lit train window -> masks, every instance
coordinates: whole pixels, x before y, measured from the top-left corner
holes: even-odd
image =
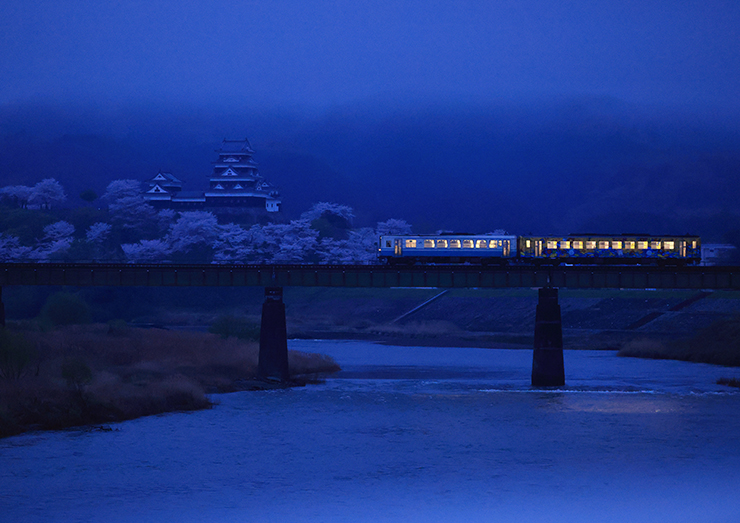
[[[609,242],[607,241],[599,241],[598,244],[598,248],[601,249],[608,249],[609,247]]]
[[[635,249],[636,245],[636,242],[632,241],[627,241],[626,240],[624,249]]]
[[[525,239],[525,247],[527,248],[531,248],[531,240],[527,239],[526,241]]]
[[[546,243],[548,249],[557,249],[557,241],[553,240],[548,240]]]
[[[637,249],[643,250],[648,248],[648,242],[646,241],[638,241],[637,244]]]
[[[571,242],[569,241],[561,241],[560,244],[560,248],[566,250],[571,248]]]
[[[586,241],[586,249],[595,249],[596,247],[596,242],[594,241]]]
[[[584,242],[582,241],[577,240],[573,242],[573,248],[576,249],[583,249],[584,247]]]
[[[487,240],[482,240],[478,239],[480,240],[476,240],[476,248],[486,248],[488,247],[488,243]]]
[[[473,240],[467,239],[462,241],[462,247],[465,248],[472,248],[474,247],[474,243]]]
[[[697,242],[695,241],[696,240],[692,241],[692,249],[695,249],[696,247]]]
[[[436,239],[436,247],[439,248],[447,248],[448,243],[447,240],[442,239],[438,239],[437,241]]]
[[[612,249],[617,249],[621,250],[622,248],[622,242],[620,241],[612,241]]]
[[[674,241],[665,241],[664,244],[664,249],[668,250],[672,250],[675,248],[675,244]]]
[[[653,249],[660,249],[661,247],[661,242],[659,241],[651,241],[650,244],[650,248]]]
[[[416,239],[406,239],[405,243],[405,247],[408,248],[416,248]]]
[[[453,239],[449,241],[449,244],[450,248],[459,248],[461,247],[461,243],[460,240],[456,239]]]
[[[435,241],[432,239],[425,239],[424,242],[424,247],[427,248],[434,248],[435,246]]]

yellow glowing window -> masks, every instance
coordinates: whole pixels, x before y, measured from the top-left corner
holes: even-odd
[[[596,247],[596,242],[594,241],[586,241],[586,249],[595,249]]]
[[[436,247],[439,248],[447,248],[448,243],[447,240],[439,239],[437,240],[436,241]]]
[[[653,249],[660,249],[661,247],[661,242],[659,241],[651,241],[650,244],[650,248]]]
[[[525,247],[527,248],[531,248],[531,240],[527,239],[529,240],[525,240]]]
[[[416,248],[416,239],[406,239],[405,242],[405,247],[408,248]]]
[[[612,249],[622,249],[622,245],[623,245],[621,241],[612,241]]]
[[[474,247],[474,243],[473,240],[467,239],[462,241],[462,247],[465,248],[472,248]]]
[[[571,242],[569,241],[561,241],[560,244],[560,248],[566,250],[571,248]]]
[[[584,247],[584,243],[585,242],[576,240],[577,241],[573,241],[573,248],[576,249],[583,249]]]
[[[607,241],[599,241],[598,244],[598,248],[601,249],[609,249],[609,242]]]
[[[675,244],[674,241],[665,241],[664,244],[664,249],[668,250],[672,250],[675,248]]]
[[[696,247],[697,242],[696,241],[692,241],[692,249],[695,249]]]
[[[453,239],[449,241],[449,244],[450,248],[459,248],[461,247],[461,243],[460,240],[456,239]]]
[[[486,248],[488,247],[488,243],[487,240],[482,240],[478,239],[480,240],[476,240],[476,248]]]
[[[425,239],[424,242],[424,248],[434,248],[435,246],[435,241],[432,239]]]
[[[557,249],[557,241],[553,240],[548,240],[546,243],[548,249]]]
[[[496,240],[491,240],[489,244],[489,247],[492,248],[500,247],[501,246],[501,242]]]
[[[632,241],[626,241],[625,244],[624,248],[627,249],[635,249],[636,246],[636,242]]]
[[[637,249],[643,250],[648,248],[648,242],[646,241],[638,241],[637,244]]]

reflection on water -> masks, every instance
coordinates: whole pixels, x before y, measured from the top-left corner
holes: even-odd
[[[530,388],[531,351],[379,346],[362,342],[293,341],[290,348],[331,354],[345,369],[324,384],[285,391],[236,393],[217,396],[219,406],[209,411],[152,417],[114,425],[114,432],[71,431],[26,435],[0,440],[0,509],[6,521],[590,521],[738,521],[740,482],[740,393],[714,384],[718,377],[731,375],[727,369],[688,363],[617,358],[612,352],[565,352],[566,386],[557,390]]]

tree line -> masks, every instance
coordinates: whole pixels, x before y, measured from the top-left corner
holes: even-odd
[[[316,203],[293,221],[250,224],[219,221],[219,216],[209,211],[177,211],[170,209],[156,209],[142,196],[140,181],[125,179],[111,181],[101,199],[90,189],[80,195],[89,205],[76,208],[65,208],[60,205],[67,199],[64,189],[54,178],[47,178],[33,186],[11,186],[0,188],[0,204],[3,208],[0,224],[0,261],[101,261],[207,263],[371,263],[376,259],[377,239],[380,234],[411,233],[411,227],[405,220],[391,219],[377,223],[376,227],[353,227],[354,211],[350,206],[325,202]]]

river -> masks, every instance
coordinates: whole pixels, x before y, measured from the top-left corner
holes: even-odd
[[[613,352],[565,351],[566,386],[548,391],[529,387],[532,352],[527,350],[397,347],[359,341],[290,341],[291,349],[331,354],[344,369],[325,383],[295,389],[215,395],[218,405],[211,410],[155,416],[112,425],[112,431],[73,430],[27,434],[0,440],[0,520],[11,522],[222,522],[489,522],[740,522],[740,392],[714,384],[719,376],[737,376],[734,370],[700,364],[619,358]]]

